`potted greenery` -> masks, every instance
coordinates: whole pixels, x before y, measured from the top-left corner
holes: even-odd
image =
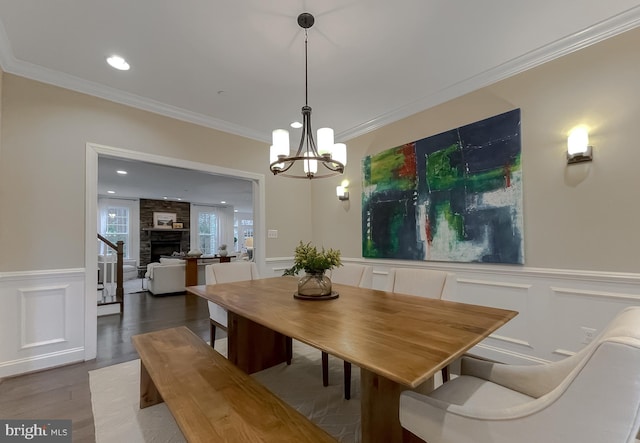
[[[298,281],[298,295],[305,297],[324,297],[331,296],[331,281],[325,274],[326,270],[342,265],[340,257],[340,251],[332,249],[325,250],[324,247],[320,251],[314,246],[310,242],[305,244],[301,241],[295,249],[294,261],[294,265],[285,271],[283,275],[296,275],[299,271],[304,270],[306,274]]]

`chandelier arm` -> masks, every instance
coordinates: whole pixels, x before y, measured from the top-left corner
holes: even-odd
[[[308,104],[308,34],[307,29],[311,27],[314,23],[314,17],[308,13],[299,14],[298,23],[305,31],[305,104],[302,109],[303,121],[301,139],[295,155],[278,155],[278,158],[270,164],[270,170],[275,175],[280,175],[293,178],[303,178],[308,179],[330,177],[344,173],[344,164],[332,158],[330,153],[324,153],[320,155],[313,134],[311,123],[311,108]],[[287,174],[296,161],[302,161],[306,167],[307,171],[303,175]],[[320,162],[328,172],[324,173],[311,172],[311,161]],[[313,169],[318,169],[316,165]]]

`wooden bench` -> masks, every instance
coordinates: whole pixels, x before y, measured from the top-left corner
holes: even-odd
[[[140,409],[165,401],[180,429],[188,442],[296,442],[336,442],[333,438],[234,365],[186,327],[179,327],[133,336],[132,341],[140,356],[141,362],[140,389]]]

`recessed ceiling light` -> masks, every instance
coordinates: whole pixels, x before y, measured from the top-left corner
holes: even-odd
[[[235,211],[237,214],[238,210],[239,209],[234,209],[234,213]]]
[[[117,174],[124,175],[126,175],[128,172],[124,170],[117,170]]]
[[[115,194],[115,191],[110,190],[106,192],[109,194]]]
[[[290,124],[290,125],[292,128],[297,129],[302,127],[302,123],[298,121],[295,121]]]
[[[222,201],[219,203],[223,204],[226,204],[226,201]]]
[[[119,56],[114,55],[107,58],[107,63],[111,66],[116,69],[125,71],[130,69],[130,66],[125,59]]]
[[[166,200],[169,198],[166,196],[164,196],[163,199]]]

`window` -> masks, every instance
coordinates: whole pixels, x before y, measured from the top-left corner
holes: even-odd
[[[198,249],[205,255],[215,255],[218,248],[218,218],[216,213],[201,211],[198,215]]]
[[[205,255],[215,255],[218,251],[220,245],[225,244],[230,251],[234,241],[234,230],[233,207],[209,206],[192,204],[191,209],[191,234],[190,239],[191,249],[198,249]]]
[[[130,231],[130,216],[129,209],[125,207],[108,206],[106,209],[106,214],[103,232],[102,235],[116,245],[118,241],[123,241],[124,243],[123,247],[124,257],[129,257]],[[111,255],[117,252],[105,245],[105,249],[102,254]]]
[[[139,201],[131,199],[98,198],[98,221],[97,232],[115,244],[119,240],[124,241],[124,258],[135,260],[139,260],[140,235]],[[97,240],[98,244],[98,255],[113,255],[117,253],[101,241]]]

